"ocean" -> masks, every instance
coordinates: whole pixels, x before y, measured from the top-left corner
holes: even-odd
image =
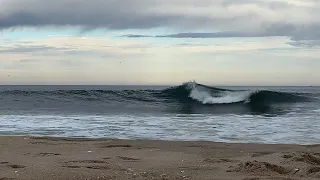
[[[159,86],[0,86],[0,135],[20,135],[70,137],[106,138],[169,140],[230,142],[253,143],[316,144],[320,143],[320,87],[213,87],[193,82],[189,82],[178,86],[169,87]]]

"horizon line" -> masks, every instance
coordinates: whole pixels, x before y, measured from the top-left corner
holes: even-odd
[[[182,83],[178,84],[0,84],[0,86],[179,86],[184,84],[185,83]],[[320,84],[314,85],[273,85],[232,85],[211,84],[207,84],[203,83],[204,84],[206,85],[213,86],[235,87],[320,87]],[[202,83],[198,83],[198,84],[202,84]]]

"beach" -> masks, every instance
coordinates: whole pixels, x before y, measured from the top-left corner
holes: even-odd
[[[320,0],[105,0],[0,0],[0,180],[320,180],[320,33],[316,30],[320,27]]]
[[[43,137],[2,136],[0,140],[0,180],[12,179],[35,180],[84,179],[115,179],[119,180],[128,179],[139,179],[146,180],[155,179],[164,180],[168,179],[195,180],[217,179],[226,180],[268,180],[275,179],[279,180],[298,179],[320,179],[320,145],[285,145],[277,144],[273,145],[261,144],[223,143],[191,141],[187,142],[177,141],[133,140],[101,139],[91,139]]]

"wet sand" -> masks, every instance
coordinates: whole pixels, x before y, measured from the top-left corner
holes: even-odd
[[[286,180],[301,179],[308,180],[320,178],[320,145],[305,146],[293,145],[236,144],[205,142],[184,142],[135,140],[91,139],[47,138],[25,137],[0,137],[0,180],[16,179],[31,180],[74,180],[97,179],[104,180],[108,179],[113,180],[136,179],[149,180],[153,179],[158,180],[212,180]]]

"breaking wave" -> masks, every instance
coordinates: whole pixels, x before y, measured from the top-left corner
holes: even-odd
[[[233,103],[254,104],[287,103],[292,103],[306,100],[307,98],[301,94],[293,93],[281,92],[262,90],[253,91],[243,90],[231,90],[212,87],[196,83],[197,82],[189,82],[181,85],[162,90],[83,90],[63,90],[41,91],[24,91],[20,90],[4,91],[0,91],[0,100],[8,98],[9,96],[18,101],[27,101],[31,99],[57,101],[79,101],[102,102],[112,103],[114,101],[127,103],[128,101],[157,103],[160,102],[165,103],[169,102],[192,103],[199,103],[207,105],[210,104],[235,104]]]
[[[281,92],[264,90],[249,91],[247,90],[234,90],[222,89],[199,84],[195,82],[189,82],[180,86],[171,88],[164,90],[164,94],[170,95],[181,100],[188,100],[185,98],[199,102],[203,104],[231,104],[235,103],[254,104],[260,104],[281,103],[290,103],[302,101],[307,100],[307,97],[300,94],[294,93]]]

